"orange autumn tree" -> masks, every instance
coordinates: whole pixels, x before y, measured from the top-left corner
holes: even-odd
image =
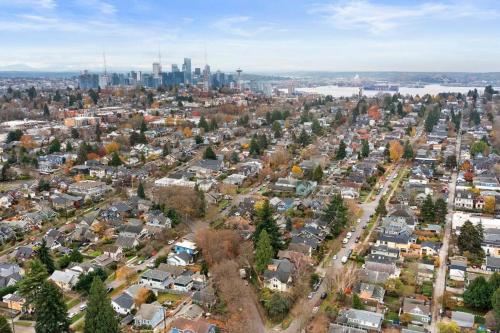
[[[31,135],[23,135],[20,140],[21,142],[22,147],[26,149],[31,149],[35,147],[36,147],[36,143],[33,140]]]
[[[389,151],[390,157],[393,162],[397,162],[402,157],[404,150],[403,146],[401,144],[398,140],[393,140],[389,142]]]
[[[379,112],[379,107],[376,105],[372,105],[367,111],[368,116],[373,119],[375,120],[379,120],[381,117],[380,110]]]

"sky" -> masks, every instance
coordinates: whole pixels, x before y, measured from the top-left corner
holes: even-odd
[[[0,69],[32,69],[58,71],[103,70],[103,53],[109,70],[152,70],[152,63],[158,61],[160,53],[162,66],[169,68],[172,63],[181,64],[184,57],[192,57],[193,67],[202,67],[207,60],[213,70],[233,71],[239,67],[246,72],[324,71],[435,71],[500,72],[500,0],[444,0],[440,1],[392,0],[134,0],[0,0]]]

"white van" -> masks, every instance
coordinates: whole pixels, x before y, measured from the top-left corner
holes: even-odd
[[[347,244],[349,240],[348,238],[344,238],[342,242],[343,244]]]
[[[343,256],[341,260],[342,264],[343,264],[347,263],[348,259],[348,257],[347,256]]]
[[[346,235],[346,238],[349,239],[352,237],[352,233],[350,232],[349,231]]]

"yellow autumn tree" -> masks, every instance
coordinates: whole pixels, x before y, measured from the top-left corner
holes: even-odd
[[[403,146],[401,144],[398,140],[391,140],[389,144],[389,150],[390,158],[393,162],[397,162],[402,157],[404,150]]]
[[[189,138],[192,136],[192,130],[188,127],[186,127],[183,129],[183,133],[184,137]]]
[[[294,165],[291,170],[294,175],[297,176],[301,176],[303,174],[303,170],[298,165]]]
[[[113,141],[111,142],[105,146],[105,149],[107,154],[112,154],[110,153],[117,152],[120,148],[120,144],[115,141]]]
[[[496,201],[494,196],[485,196],[484,201],[484,207],[483,209],[485,213],[490,214],[494,214],[495,212]]]
[[[140,308],[141,305],[147,303],[149,298],[151,297],[151,293],[152,293],[149,289],[145,288],[141,288],[137,293],[135,298],[134,301],[136,308]]]

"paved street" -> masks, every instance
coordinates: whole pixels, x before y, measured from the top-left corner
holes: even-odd
[[[449,190],[448,201],[448,214],[447,214],[443,240],[443,244],[439,253],[440,265],[437,272],[434,286],[432,308],[432,319],[430,327],[431,333],[437,332],[437,322],[439,321],[441,306],[440,299],[443,295],[445,291],[447,271],[447,259],[451,234],[451,222],[453,214],[453,206],[455,195],[457,177],[457,173],[455,170],[452,174],[448,189]],[[460,159],[461,139],[461,126],[457,136],[456,149],[457,163],[459,163]]]

